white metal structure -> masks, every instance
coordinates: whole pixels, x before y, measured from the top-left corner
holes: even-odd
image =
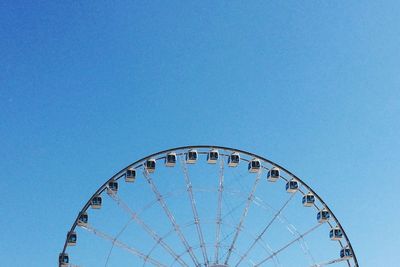
[[[236,149],[214,146],[190,146],[171,149],[152,154],[132,163],[111,177],[98,188],[80,211],[68,233],[58,261],[59,265],[64,267],[79,266],[91,267],[158,266],[209,267],[272,266],[276,267],[291,266],[320,266],[359,267],[350,242],[340,223],[324,201],[301,179],[283,167],[259,155]],[[93,211],[89,207],[102,210]]]

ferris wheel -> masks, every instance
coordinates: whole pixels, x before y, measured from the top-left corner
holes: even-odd
[[[197,266],[217,267],[262,266],[302,266],[306,267],[337,266],[358,267],[357,259],[349,239],[337,218],[317,193],[303,181],[285,168],[261,156],[241,150],[226,147],[201,145],[174,148],[152,154],[134,162],[114,175],[98,188],[79,212],[67,236],[58,260],[59,267],[122,266]]]

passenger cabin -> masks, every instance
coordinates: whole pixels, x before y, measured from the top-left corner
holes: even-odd
[[[87,226],[88,220],[88,214],[85,212],[81,212],[79,215],[78,222],[77,220],[77,225],[83,227]]]
[[[303,196],[302,201],[303,206],[308,207],[310,207],[314,205],[315,200],[315,196],[310,192],[308,193],[307,194]]]
[[[330,214],[328,210],[324,209],[320,210],[317,214],[317,219],[319,223],[322,223],[328,221],[330,217]]]
[[[175,166],[177,158],[176,153],[172,152],[170,153],[168,153],[165,158],[165,164],[167,167],[171,167]]]
[[[67,253],[60,253],[59,256],[59,265],[60,267],[64,267],[68,266],[69,262],[69,257]]]
[[[127,182],[133,183],[135,181],[136,177],[136,170],[134,168],[130,168],[126,170],[125,179],[126,183]]]
[[[153,173],[155,171],[156,165],[156,160],[154,159],[148,159],[145,163],[145,168],[148,173]]]
[[[346,247],[347,248],[342,248],[340,252],[340,258],[344,259],[348,259],[353,257],[352,250],[351,252],[350,248]]]
[[[67,246],[75,246],[77,241],[77,235],[75,231],[70,231],[69,233],[68,231],[67,238]]]
[[[118,190],[118,183],[114,180],[112,180],[108,182],[107,191],[107,192],[109,195],[116,194]]]
[[[91,201],[91,207],[94,209],[100,209],[102,205],[102,198],[99,194],[98,196],[93,197]]]
[[[331,240],[340,240],[343,236],[342,230],[338,227],[336,227],[331,229],[329,235]]]
[[[210,164],[215,164],[217,161],[219,157],[219,153],[218,150],[214,149],[213,149],[209,151],[207,155],[207,162]]]
[[[299,187],[298,182],[294,179],[289,180],[286,184],[286,191],[289,193],[293,193],[297,191]]]
[[[255,173],[260,171],[261,167],[261,163],[259,159],[253,158],[248,164],[248,171],[252,173]]]
[[[186,163],[192,164],[196,163],[198,156],[197,150],[191,149],[186,153]]]
[[[267,180],[271,182],[275,182],[279,179],[280,175],[280,172],[278,168],[275,167],[271,168],[268,172],[267,176]]]
[[[238,165],[240,161],[240,157],[239,153],[235,152],[233,152],[230,156],[229,154],[228,161],[228,166],[230,167],[234,167],[238,166]]]

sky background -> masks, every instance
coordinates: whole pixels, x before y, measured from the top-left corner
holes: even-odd
[[[400,82],[400,4],[396,1],[250,1],[194,1],[190,3],[181,1],[115,1],[104,3],[96,1],[72,1],[63,3],[51,1],[1,1],[0,6],[0,177],[4,189],[0,203],[2,235],[0,243],[1,266],[55,266],[67,231],[79,210],[101,183],[126,165],[149,154],[176,146],[196,144],[211,144],[233,147],[265,156],[290,170],[309,184],[328,204],[338,217],[350,238],[361,266],[397,266],[400,261],[397,206],[400,200],[397,190],[400,154],[399,150]]]

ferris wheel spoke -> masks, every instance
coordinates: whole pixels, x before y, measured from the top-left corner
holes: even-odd
[[[110,242],[115,246],[125,250],[130,253],[140,258],[145,262],[148,262],[155,266],[163,267],[167,267],[167,266],[163,264],[142,252],[137,249],[130,246],[120,241],[116,238],[109,235],[99,230],[94,228],[88,224],[87,225],[82,227],[84,229],[92,233],[97,236]]]
[[[117,234],[115,237],[117,240],[121,235],[126,229],[128,227],[132,220],[132,218],[129,219],[129,220],[122,228]],[[114,244],[113,243],[108,253],[106,261],[104,266],[106,267],[107,266],[111,256],[112,252],[114,248]]]
[[[197,209],[192,188],[192,185],[188,171],[186,163],[182,156],[180,158],[183,171],[188,194],[191,204],[192,211],[196,227],[197,233],[200,243],[200,248],[201,248],[204,260],[205,266],[208,266],[209,264],[205,243],[204,239],[200,222],[200,220]]]
[[[229,261],[231,254],[239,235],[243,224],[248,212],[250,206],[253,201],[255,192],[257,188],[257,186],[260,180],[260,178],[262,171],[258,171],[257,175],[251,190],[247,199],[246,205],[244,209],[239,222],[236,228],[236,231],[233,239],[227,254],[224,265],[227,265]]]
[[[287,229],[294,237],[298,237],[300,234],[293,224],[290,223],[284,215],[280,212],[277,217],[281,223],[285,224]],[[310,259],[315,264],[315,260],[310,251],[304,239],[302,237],[299,241],[301,247],[306,255],[308,255]],[[276,210],[266,203],[261,199],[257,197],[255,197],[254,203],[258,205],[265,210]],[[265,241],[261,239],[260,241],[265,242]],[[293,195],[298,193],[296,191]],[[266,245],[268,245],[267,242]]]
[[[180,228],[171,212],[167,206],[167,205],[163,197],[158,190],[153,180],[146,169],[144,169],[143,172],[144,175],[151,188],[157,199],[157,200],[163,209],[174,229],[185,248],[188,252],[195,266],[200,266],[200,264],[194,253],[192,248],[187,241]]]
[[[233,253],[240,257],[241,257],[244,255],[236,249],[238,248],[233,247],[235,248],[232,248],[231,253]],[[222,246],[220,247],[225,248],[227,249],[224,254],[221,255],[221,260],[226,256],[228,252],[230,247],[228,246]],[[248,260],[248,262],[252,267],[254,264],[255,263],[251,260]]]
[[[233,207],[226,201],[225,197],[222,197],[224,204],[229,208],[227,213],[222,216],[221,218],[221,222],[225,220],[228,216],[233,220],[231,221],[235,221],[235,219],[233,215],[232,214],[246,203],[247,201],[246,199],[240,202],[240,203]]]
[[[138,213],[135,212],[122,200],[123,199],[111,190],[108,190],[109,194],[108,195],[126,212],[131,216],[132,220],[134,220],[138,225],[142,227],[145,232],[153,238],[156,242],[156,243],[160,244],[163,249],[167,252],[182,266],[188,266],[177,254],[170,246],[166,244],[163,238],[159,236],[156,232],[139,217]]]
[[[217,263],[219,262],[219,251],[221,244],[220,237],[221,233],[222,213],[222,196],[224,188],[224,161],[222,158],[220,161],[219,179],[218,194],[217,212],[216,217],[216,228],[215,241],[215,245],[214,262]]]
[[[344,258],[338,258],[336,259],[330,260],[316,264],[315,264],[309,267],[320,267],[329,265],[338,263],[348,260]]]
[[[293,198],[295,194],[296,193],[292,194],[291,195],[289,198],[278,211],[274,214],[273,218],[272,218],[261,232],[256,238],[250,246],[246,251],[242,257],[235,266],[237,267],[248,255],[249,253],[262,238],[263,236],[276,219],[277,219],[283,210],[289,203]]]
[[[286,227],[289,232],[294,236],[297,237],[301,236],[301,238],[299,240],[300,246],[305,254],[306,255],[307,255],[314,265],[315,263],[315,259],[311,253],[305,240],[301,235],[300,233],[293,224],[290,224],[284,216],[279,216],[279,220],[280,218],[281,222],[286,223]]]
[[[272,255],[273,253],[273,251],[268,243],[264,240],[263,241],[262,236],[259,240],[261,246],[268,255]],[[246,235],[252,238],[252,239],[256,239],[256,236],[252,234],[252,233],[248,231],[243,227],[242,230],[244,233]],[[245,259],[248,257],[245,257],[247,252],[243,253],[241,253],[240,258],[241,259]],[[232,235],[235,231],[236,230],[234,230],[223,239],[222,242],[228,237]],[[227,250],[222,258],[227,255],[228,251]],[[233,225],[228,225],[231,226],[232,228],[236,227]],[[236,250],[235,246],[233,249]]]
[[[241,252],[239,251],[235,248],[233,249],[233,253],[234,253],[240,257],[241,256],[242,256]],[[211,243],[206,243],[208,244],[204,244],[208,247],[214,245]],[[221,245],[221,248],[228,248],[228,246],[226,245]],[[225,253],[221,254],[221,258],[223,258],[226,254],[227,250]],[[249,264],[254,265],[254,263],[250,260],[248,260]],[[181,256],[182,256],[188,253],[187,251],[184,251]],[[197,248],[199,247],[194,247]]]
[[[307,235],[315,230],[323,224],[319,223],[304,233],[300,235],[296,238],[292,240],[282,247],[273,253],[273,254],[262,260],[258,263],[254,265],[254,267],[259,266],[277,255],[289,247],[294,243],[298,241]]]

